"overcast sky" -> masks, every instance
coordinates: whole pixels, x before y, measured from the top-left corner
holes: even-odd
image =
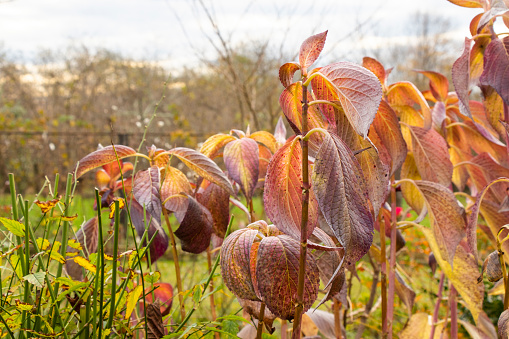
[[[196,61],[196,49],[211,54],[211,46],[205,37],[213,35],[213,30],[197,0],[0,0],[0,43],[9,53],[22,55],[25,61],[34,61],[39,50],[43,48],[61,49],[73,42],[91,47],[105,47],[139,59],[152,60],[163,60],[171,67],[177,67],[183,63]],[[288,32],[285,48],[290,53],[296,52],[301,41],[311,34],[329,29],[327,46],[344,51],[359,46],[351,39],[345,39],[345,34],[352,31],[358,22],[364,22],[367,31],[362,44],[380,44],[389,39],[393,40],[410,35],[409,25],[411,16],[416,10],[446,17],[451,23],[451,36],[461,44],[464,37],[468,35],[468,23],[481,9],[469,9],[458,7],[445,0],[359,0],[355,1],[339,0],[258,0],[254,1],[236,0],[202,0],[219,24],[219,28],[226,38],[236,42],[246,39],[259,40],[271,39],[278,46]]]

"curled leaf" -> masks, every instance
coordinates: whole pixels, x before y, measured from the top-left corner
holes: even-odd
[[[259,163],[259,154],[258,145],[256,141],[250,138],[241,138],[226,144],[224,152],[224,161],[229,174],[240,186],[245,196],[246,196],[249,201],[252,197],[258,181]]]
[[[285,88],[289,86],[293,83],[293,79],[295,72],[296,72],[301,68],[299,64],[294,62],[290,62],[282,65],[279,70],[279,78],[281,83]]]
[[[503,278],[503,273],[498,254],[498,251],[494,251],[488,255],[483,264],[482,270],[482,274],[486,274],[486,276],[490,282],[495,282]],[[478,282],[482,282],[482,275],[478,280]]]
[[[209,247],[213,228],[213,220],[209,211],[202,205],[189,195],[188,197],[188,208],[184,217],[178,229],[173,233],[181,240],[182,250],[184,251],[197,254],[201,253]]]
[[[76,171],[75,176],[77,179],[87,172],[95,168],[108,164],[112,162],[117,161],[117,154],[119,160],[127,157],[136,155],[136,151],[128,146],[118,145],[113,146],[108,146],[100,149],[91,153],[79,160],[79,165]]]
[[[220,149],[230,142],[236,140],[234,136],[227,134],[215,134],[206,140],[201,147],[200,152],[208,157],[212,159],[218,155]]]
[[[213,219],[213,226],[215,234],[223,239],[229,222],[229,194],[224,189],[213,183],[210,183],[206,188],[203,193],[197,196],[197,200],[210,211]]]

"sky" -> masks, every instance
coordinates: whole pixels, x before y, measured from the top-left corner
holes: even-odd
[[[379,47],[389,41],[399,41],[412,34],[410,27],[412,14],[419,11],[441,16],[449,21],[451,29],[446,33],[459,42],[458,53],[461,53],[461,44],[468,32],[468,25],[471,18],[482,10],[462,8],[443,0],[306,0],[258,0],[254,1],[234,0],[176,0],[0,0],[0,48],[28,63],[36,62],[38,54],[42,49],[62,50],[71,44],[81,44],[93,48],[104,47],[137,59],[165,62],[170,69],[198,61],[197,55],[214,56],[213,48],[207,37],[211,37],[217,43],[213,28],[209,22],[201,4],[207,8],[225,39],[234,43],[271,40],[273,48],[282,47],[290,53],[296,52],[301,42],[310,35],[327,30],[329,31],[324,54],[329,44],[336,54],[368,45]],[[353,33],[360,22],[364,32],[362,41]]]

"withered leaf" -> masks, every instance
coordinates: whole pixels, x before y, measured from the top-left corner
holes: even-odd
[[[148,330],[147,335],[147,339],[160,339],[165,335],[165,331],[162,319],[162,316],[159,305],[156,303],[154,304],[152,303],[147,306],[147,315],[146,317]]]
[[[404,339],[429,339],[431,334],[431,327],[432,319],[431,315],[424,313],[419,312],[412,315],[409,321],[406,325],[404,329],[399,334],[399,338]],[[433,339],[440,339],[442,333],[443,323],[436,325],[434,334]]]

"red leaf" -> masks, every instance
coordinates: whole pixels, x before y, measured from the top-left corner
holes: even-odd
[[[178,147],[167,151],[178,158],[187,166],[194,171],[200,176],[210,181],[215,183],[223,188],[231,194],[235,195],[232,185],[223,172],[213,161],[201,153],[191,149],[182,147]]]
[[[256,268],[256,279],[258,283],[258,287],[262,300],[270,311],[282,319],[293,319],[295,311],[295,305],[297,301],[297,291],[299,270],[300,242],[286,235],[264,237],[260,243]],[[317,297],[319,284],[319,273],[318,268],[312,256],[308,253],[306,259],[306,274],[304,280],[304,312],[310,308]]]
[[[385,100],[382,100],[378,110],[378,112],[373,122],[373,126],[387,151],[390,155],[391,159],[391,167],[390,176],[392,176],[402,165],[405,160],[407,152],[407,146],[402,134],[398,119],[392,108],[388,104]]]
[[[192,194],[192,188],[185,174],[173,167],[169,166],[165,168],[165,174],[164,181],[161,186],[160,191],[161,199],[164,203],[164,207],[170,211],[175,213],[178,220],[181,221],[187,209],[188,200],[186,196],[180,193],[188,194]]]
[[[327,134],[317,154],[312,174],[313,189],[316,195],[317,201],[324,216],[335,235],[346,250],[346,264],[350,265],[361,259],[369,251],[373,238],[373,217],[369,209],[367,202],[368,193],[367,188],[363,180],[361,168],[350,149],[335,134]]]
[[[300,69],[300,65],[297,63],[293,62],[289,62],[282,65],[279,70],[279,77],[280,81],[285,88],[289,86],[293,83],[294,73]]]
[[[167,283],[156,283],[152,285],[154,289],[153,292],[156,301],[160,303],[160,311],[162,316],[168,315],[171,309],[174,295],[173,294],[173,288],[171,284]],[[146,301],[151,304],[155,302],[152,298],[152,292],[145,295]],[[141,301],[140,304],[141,312],[143,312],[143,304]],[[150,291],[150,287],[146,289],[146,293]]]
[[[432,125],[432,119],[431,110],[426,100],[423,95],[415,85],[409,82],[397,82],[397,83],[390,85],[387,95],[388,101],[392,108],[398,111],[398,107],[413,106],[416,104],[420,106],[422,115],[424,122],[423,128],[430,129]],[[404,121],[403,116],[401,121]]]
[[[150,240],[154,235],[157,230],[157,233],[150,247],[150,257],[152,262],[154,262],[164,254],[168,247],[169,243],[168,235],[165,232],[158,221],[148,213],[144,215],[143,207],[133,198],[130,203],[130,214],[132,222],[136,229],[139,236],[142,236],[146,229],[145,222],[146,221],[148,225],[148,230],[147,239]],[[147,241],[145,241],[145,245]]]
[[[300,234],[302,215],[302,155],[300,142],[291,136],[287,141],[274,155],[269,164],[267,171],[267,176],[265,182],[264,203],[265,211],[270,220],[282,231],[296,239],[300,239]],[[310,192],[308,226],[308,237],[312,232],[317,223],[318,213],[318,208],[312,189]]]
[[[448,187],[451,183],[453,168],[450,160],[446,141],[440,134],[433,129],[428,130],[414,126],[408,126],[411,132],[413,140],[412,146],[414,154],[415,161],[420,174],[423,180],[436,182]]]
[[[134,179],[133,193],[135,198],[140,205],[145,207],[146,210],[156,219],[159,224],[161,223],[161,214],[162,210],[161,201],[159,193],[160,174],[159,169],[155,166],[153,166],[146,170],[138,172]]]
[[[239,298],[251,300],[259,300],[253,286],[250,270],[250,254],[252,246],[259,231],[249,228],[245,228],[236,231],[231,234],[225,239],[221,249],[220,261],[221,269],[221,274],[227,287]]]
[[[386,89],[387,74],[383,65],[377,60],[373,58],[368,57],[364,57],[363,60],[362,66],[369,70],[375,74],[382,85],[382,86],[385,92]]]
[[[422,74],[426,76],[430,80],[429,85],[432,93],[436,100],[444,102],[448,94],[448,86],[449,86],[447,78],[438,72],[428,71],[417,70],[417,72]]]
[[[189,195],[188,198],[188,209],[178,229],[174,233],[181,241],[182,250],[190,253],[199,254],[206,250],[209,246],[213,228],[213,220],[209,211],[202,205]]]
[[[280,105],[289,123],[296,134],[301,134],[302,126],[302,82],[296,82],[285,89],[282,93],[279,100]],[[319,128],[326,128],[326,123],[320,112],[318,112],[312,105],[308,110],[308,129]],[[308,102],[312,101],[312,98],[308,91]]]
[[[485,0],[447,0],[450,2],[457,5],[462,7],[473,8],[483,8],[484,3],[485,5]]]
[[[327,31],[314,35],[306,39],[302,44],[300,48],[299,57],[299,61],[302,73],[305,77],[307,74],[307,68],[314,63],[319,56],[324,46],[327,34]]]
[[[484,70],[479,81],[483,85],[488,85],[493,87],[501,97],[506,105],[509,105],[509,83],[507,80],[509,76],[509,37],[504,37],[502,40],[498,39],[493,39],[486,49],[484,55]]]
[[[312,81],[312,87],[317,100],[328,100],[339,101],[349,120],[357,133],[366,138],[370,126],[374,118],[383,95],[381,85],[377,78],[372,72],[361,66],[347,62],[338,62],[322,68],[318,71],[322,76],[316,76]],[[330,117],[331,106],[326,104],[320,104],[321,111],[328,117]]]
[[[80,229],[76,233],[75,240],[79,242],[83,249],[86,258],[88,258],[89,254],[97,252],[98,230],[98,221],[97,217],[93,217],[95,218],[90,219],[80,227]],[[66,260],[66,270],[70,277],[74,280],[82,281],[83,277],[82,270],[81,266],[75,263],[74,260]],[[67,252],[76,252],[76,250],[69,246],[67,248]]]
[[[91,153],[79,160],[79,165],[76,171],[76,178],[80,177],[87,172],[93,169],[110,163],[117,160],[113,146],[108,146]],[[136,154],[135,150],[129,147],[121,145],[115,145],[115,149],[117,153],[119,160]]]
[[[483,28],[493,19],[498,16],[500,16],[508,12],[509,10],[503,0],[491,0],[490,3],[490,9],[486,11],[485,12],[480,19],[478,25],[478,33]]]
[[[234,136],[226,134],[217,134],[210,137],[205,141],[201,147],[200,152],[208,157],[212,159],[218,155],[220,149],[230,142],[236,140]]]
[[[470,51],[472,39],[465,38],[465,42],[464,49],[462,54],[454,63],[452,67],[452,79],[459,101],[458,103],[460,111],[462,114],[472,118],[470,111],[469,104],[470,78]]]
[[[257,142],[249,138],[241,138],[226,144],[224,152],[224,162],[229,174],[240,186],[245,196],[250,200],[252,197],[258,180],[259,166],[259,154]]]
[[[213,226],[215,234],[223,239],[229,222],[229,193],[214,183],[210,183],[207,187],[202,194],[198,195],[197,198],[198,202],[205,206],[210,212],[212,216],[213,220]]]

